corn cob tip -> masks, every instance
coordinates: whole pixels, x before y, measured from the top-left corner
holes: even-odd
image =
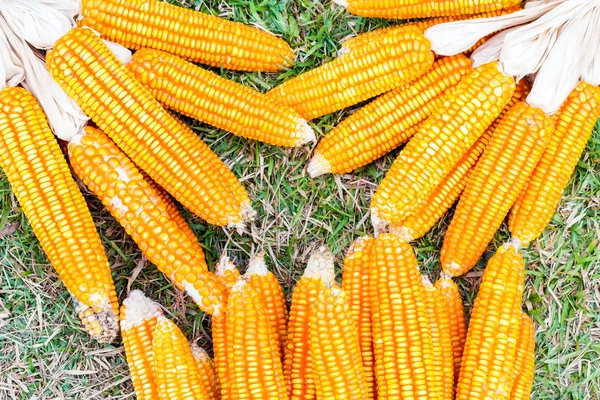
[[[522,241],[518,238],[514,236],[504,245],[511,246],[512,246],[517,250],[519,250],[523,245]]]
[[[202,362],[206,362],[210,360],[210,357],[206,350],[195,343],[190,343],[190,347],[192,354],[196,360]]]
[[[314,278],[323,280],[327,284],[334,282],[334,258],[330,251],[324,246],[323,246],[310,256],[303,276],[309,278]]]
[[[127,330],[149,319],[163,315],[160,305],[156,302],[145,296],[143,292],[139,290],[133,290],[123,302],[123,305],[121,309],[121,330]]]
[[[394,226],[390,227],[390,232],[400,237],[407,242],[410,242],[414,240],[414,236],[413,235],[414,231],[410,228],[405,226]]]
[[[237,292],[243,290],[247,283],[243,276],[239,278],[233,286],[231,290],[232,294],[234,292]]]
[[[349,5],[348,1],[344,0],[333,0],[334,3],[344,7],[348,7]]]
[[[314,131],[305,119],[300,118],[297,123],[298,135],[300,138],[297,143],[297,147],[298,146],[312,142],[316,141],[316,136]]]
[[[362,249],[366,242],[372,239],[372,237],[367,235],[358,238],[352,242],[350,246],[346,255],[346,259],[349,260],[353,259],[356,253]]]
[[[442,271],[441,270],[440,275],[440,276],[436,284],[438,284],[441,288],[445,288],[453,286],[452,276],[449,275]]]
[[[252,257],[249,262],[248,267],[244,276],[247,280],[253,275],[265,276],[269,273],[268,268],[265,262],[264,256],[264,252],[261,251]]]
[[[331,165],[329,161],[316,149],[307,167],[307,171],[310,177],[313,178],[329,173],[331,173]]]
[[[218,277],[224,276],[227,271],[232,271],[236,269],[236,266],[226,254],[223,254],[220,258],[218,263],[215,268],[215,275]]]
[[[119,331],[119,327],[118,316],[115,312],[111,303],[107,298],[99,302],[95,302],[95,305],[91,307],[81,302],[73,296],[75,304],[75,309],[85,329],[91,337],[100,343],[110,343],[114,341]]]
[[[445,272],[448,276],[452,277],[456,277],[462,275],[462,270],[463,270],[462,266],[458,263],[454,261],[452,261],[445,270]]]
[[[236,230],[240,234],[245,234],[247,225],[255,219],[257,213],[252,207],[252,205],[248,202],[242,206],[240,213],[236,219],[239,222],[229,222],[228,227]]]
[[[422,284],[426,290],[430,291],[431,290],[435,290],[434,286],[430,279],[428,275],[422,275]]]
[[[217,317],[217,318],[221,316],[223,311],[222,310],[223,304],[216,304],[212,306],[209,306],[210,302],[209,299],[207,299],[195,288],[193,284],[188,282],[184,280],[182,284],[184,289],[189,296],[193,299],[196,304],[201,305],[205,305],[206,307],[205,311],[206,311],[213,316]]]
[[[387,227],[389,226],[389,222],[383,219],[378,216],[378,210],[374,208],[371,208],[371,223],[374,229],[375,235],[376,236],[377,236],[381,233],[383,233],[387,232]]]
[[[342,57],[347,54],[350,53],[350,48],[346,45],[343,42],[342,45],[339,50],[338,49],[337,56],[338,58]]]

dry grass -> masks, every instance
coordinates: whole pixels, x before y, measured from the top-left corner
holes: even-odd
[[[80,327],[67,294],[41,250],[4,177],[0,175],[0,399],[134,399],[121,344],[101,345],[91,341]],[[205,225],[187,211],[183,212],[206,250],[208,261],[212,266],[222,252],[227,252],[242,270],[251,254],[264,249],[269,262],[289,295],[312,250],[325,243],[333,252],[339,264],[350,241],[370,232],[368,205],[372,194],[393,159],[394,153],[350,175],[311,180],[304,171],[311,148],[287,150],[241,139],[196,122],[185,119],[233,169],[249,190],[259,217],[246,236]],[[524,308],[534,317],[537,332],[535,399],[599,399],[600,379],[597,364],[600,357],[600,252],[597,247],[600,237],[600,136],[597,128],[558,212],[546,233],[525,252],[529,266]],[[279,75],[243,74],[221,71],[223,75],[263,91],[276,83],[333,58],[342,38],[357,32],[369,30],[388,23],[352,17],[333,5],[309,1],[237,0],[227,2],[187,0],[186,5],[214,11],[229,18],[259,25],[284,36],[297,50],[297,67]],[[143,258],[134,243],[94,197],[82,186],[109,256],[119,296],[122,300],[130,289],[137,288],[153,295],[190,338],[210,348],[210,322],[190,300],[179,292]],[[445,229],[450,220],[449,214],[424,238],[415,243],[423,271],[435,276],[438,272],[438,256]],[[459,281],[467,307],[472,305],[485,260],[475,270]],[[321,136],[353,110],[347,110],[323,117],[312,124]],[[486,259],[490,257],[495,247],[508,238],[505,227],[489,248]]]

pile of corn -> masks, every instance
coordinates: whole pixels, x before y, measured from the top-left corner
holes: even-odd
[[[549,223],[600,113],[600,92],[593,73],[575,87],[554,115],[529,103],[531,86],[504,71],[502,60],[474,66],[467,55],[498,43],[505,33],[489,38],[489,31],[460,55],[435,56],[423,31],[449,21],[520,15],[521,0],[337,1],[358,15],[392,18],[437,18],[368,32],[345,41],[338,58],[262,93],[221,77],[193,63],[246,71],[276,72],[293,64],[294,52],[285,41],[261,30],[155,0],[83,0],[80,24],[52,42],[43,60],[23,55],[30,50],[26,38],[12,32],[0,6],[0,27],[8,36],[0,44],[2,54],[20,49],[12,70],[2,70],[7,86],[15,86],[23,68],[23,88],[5,87],[0,93],[0,163],[40,243],[74,300],[84,328],[99,341],[112,342],[120,329],[138,399],[527,399],[533,379],[534,324],[521,310],[525,266],[519,248],[535,240]],[[201,246],[170,196],[208,223],[240,231],[256,217],[247,191],[223,161],[170,110],[238,135],[278,146],[300,146],[317,139],[308,121],[378,96],[322,137],[306,170],[311,177],[352,172],[406,143],[371,200],[371,215],[375,236],[358,239],[345,257],[341,287],[335,281],[332,255],[323,250],[314,255],[294,290],[289,313],[282,289],[260,255],[252,259],[243,277],[226,257],[210,273]],[[101,239],[55,136],[67,141],[69,166],[133,238],[147,258],[206,313],[212,315],[214,363],[205,351],[188,343],[181,331],[141,292],[133,291],[120,307]],[[462,301],[452,278],[466,273],[477,263],[506,216],[512,237],[488,263],[467,329]],[[433,284],[421,275],[410,242],[423,236],[459,200],[441,250],[441,278]],[[56,123],[56,111],[72,101],[71,110],[95,125]],[[540,1],[531,6],[558,11],[564,4]],[[53,95],[41,96],[44,81]],[[590,69],[596,71],[600,63],[589,59]],[[106,39],[136,51],[133,55]]]

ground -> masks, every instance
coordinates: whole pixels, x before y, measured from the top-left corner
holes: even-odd
[[[226,161],[248,189],[259,216],[246,236],[206,225],[187,211],[182,210],[206,251],[208,261],[212,266],[222,252],[227,252],[243,271],[250,254],[265,249],[269,265],[280,279],[289,298],[294,282],[301,274],[310,253],[319,246],[326,244],[336,256],[338,268],[349,244],[357,237],[371,233],[368,206],[373,192],[394,159],[394,153],[350,175],[310,179],[305,170],[312,147],[288,150],[239,138],[197,122],[185,119],[220,157]],[[0,173],[0,399],[134,399],[121,341],[107,346],[93,342],[80,327],[67,293],[51,267],[18,204],[4,175]],[[600,371],[597,366],[600,355],[600,253],[598,247],[600,236],[600,137],[598,125],[581,159],[558,212],[546,232],[525,251],[528,266],[524,308],[535,320],[537,342],[534,399],[597,399],[600,392]],[[207,1],[189,0],[185,5],[216,13],[227,18],[261,26],[283,37],[297,49],[297,67],[278,75],[218,72],[263,92],[286,78],[331,60],[345,37],[386,25],[387,21],[365,19],[352,16],[330,2],[259,0]],[[120,300],[133,288],[144,290],[161,303],[190,339],[210,349],[209,319],[188,298],[174,288],[142,255],[130,238],[90,192],[80,182],[110,259]],[[414,243],[423,272],[435,278],[439,272],[439,249],[451,215],[446,215],[425,238]],[[474,301],[485,260],[476,269],[459,280],[467,311]],[[321,137],[353,110],[345,110],[313,121],[313,126]],[[504,225],[488,248],[485,258],[489,259],[494,249],[509,238]]]

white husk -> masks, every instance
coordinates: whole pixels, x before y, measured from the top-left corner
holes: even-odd
[[[128,65],[131,61],[132,57],[132,52],[128,49],[114,42],[102,39],[103,41],[117,57],[124,65]]]
[[[16,54],[15,50],[11,44],[16,38],[13,33],[8,27],[1,14],[0,17],[0,89],[7,87],[13,87],[19,85],[24,78],[24,70],[22,62]]]
[[[592,20],[592,28],[588,32],[589,41],[587,43],[588,47],[584,56],[582,80],[594,85],[600,85],[600,7],[598,7],[593,11]]]
[[[75,19],[81,11],[81,0],[2,0],[0,3],[0,12],[16,35],[38,49],[48,49],[53,47],[54,43],[76,25]]]
[[[159,317],[163,315],[160,305],[147,297],[139,290],[133,290],[124,301],[125,310],[124,317],[121,321],[121,329],[126,330],[136,325],[140,324],[149,319]]]
[[[426,30],[425,35],[431,43],[431,48],[436,54],[445,56],[454,55],[466,51],[474,45],[482,38],[497,31],[529,22],[535,20],[545,13],[553,9],[567,0],[556,0],[549,2],[539,2],[524,9],[510,14],[495,17],[458,21],[435,25]],[[568,0],[571,1],[584,1],[582,0]]]
[[[519,28],[517,27],[513,27],[499,32],[480,46],[472,53],[471,58],[473,63],[471,67],[476,68],[482,65],[499,60],[504,40],[507,34]]]
[[[253,275],[265,276],[268,275],[268,268],[265,262],[264,254],[265,253],[261,251],[252,257],[249,262],[248,267],[244,275],[247,280]]]

